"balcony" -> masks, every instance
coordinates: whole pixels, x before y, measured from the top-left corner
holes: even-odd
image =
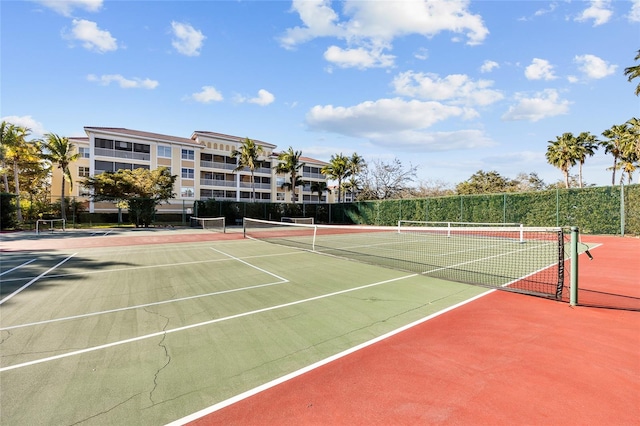
[[[150,154],[146,153],[140,153],[129,151],[115,150],[111,149],[99,148],[95,148],[95,155],[100,156],[129,159],[136,160],[150,161]]]
[[[200,160],[200,166],[203,167],[217,169],[230,170],[234,170],[237,166],[234,164],[218,162]]]
[[[203,185],[208,186],[229,187],[236,187],[236,183],[235,181],[231,181],[214,179],[200,179],[200,184]]]
[[[269,183],[255,183],[255,189],[271,190],[271,184]],[[251,189],[252,187],[251,183],[249,182],[240,182],[240,187],[243,188],[247,188]]]

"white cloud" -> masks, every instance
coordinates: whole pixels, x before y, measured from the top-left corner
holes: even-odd
[[[371,137],[370,140],[373,144],[385,147],[389,147],[390,143],[393,150],[398,150],[414,152],[428,152],[472,149],[495,146],[497,144],[481,131],[472,129],[449,132],[429,132],[412,130],[408,130],[395,133],[383,134]]]
[[[72,16],[74,9],[81,9],[90,12],[97,12],[102,8],[103,0],[37,0],[37,3],[49,8],[60,14],[68,17]]]
[[[415,100],[407,101],[397,98],[372,101],[367,101],[351,107],[336,107],[329,105],[313,107],[306,115],[306,122],[313,130],[327,131],[354,137],[375,138],[380,135],[427,128],[438,122],[454,117],[464,116],[467,112],[464,108],[444,105],[438,102],[427,102]]]
[[[480,72],[485,73],[491,72],[492,71],[500,67],[498,63],[494,61],[489,60],[485,60],[480,68]]]
[[[66,38],[80,41],[85,49],[102,53],[110,51],[114,51],[118,49],[117,40],[113,37],[111,35],[109,31],[101,30],[95,22],[82,19],[73,19],[71,33],[65,35]]]
[[[203,43],[206,38],[201,31],[195,29],[190,24],[175,22],[174,20],[171,24],[174,38],[172,41],[172,46],[180,53],[187,56],[199,56]]]
[[[414,57],[420,60],[425,60],[429,58],[428,49],[424,48],[419,48],[414,55]]]
[[[128,89],[132,88],[155,89],[159,84],[159,82],[151,79],[142,79],[138,78],[128,79],[119,74],[103,75],[99,77],[93,74],[87,75],[87,80],[91,82],[96,82],[103,86],[107,86],[114,82],[118,84],[121,88]]]
[[[628,20],[631,22],[640,22],[640,0],[633,0],[631,9],[628,15]]]
[[[552,80],[556,78],[553,72],[553,67],[547,60],[536,58],[534,58],[531,65],[527,66],[525,70],[525,75],[527,79],[532,80]]]
[[[538,9],[534,14],[534,16],[541,16],[552,12],[556,9],[558,5],[556,2],[553,2],[549,5],[548,9]]]
[[[437,74],[429,73],[416,73],[411,71],[398,74],[392,82],[395,93],[405,96],[416,97],[427,100],[448,101],[469,106],[476,105],[486,106],[502,99],[502,93],[490,88],[494,81],[486,80],[480,80],[474,81],[465,74],[453,74],[441,79]]]
[[[510,108],[501,118],[507,121],[527,120],[533,122],[546,118],[568,113],[570,102],[566,100],[560,99],[558,92],[554,89],[547,89],[542,92],[537,93],[532,97],[527,97],[524,93],[519,93],[515,96],[518,103]]]
[[[12,124],[16,126],[25,127],[31,130],[30,137],[36,139],[43,137],[48,132],[41,123],[35,120],[32,116],[29,115],[25,116],[5,116],[0,119],[0,121],[5,121]]]
[[[221,93],[213,86],[203,86],[201,91],[193,94],[187,97],[187,99],[191,99],[197,102],[204,103],[209,103],[215,101],[222,101],[223,97]]]
[[[262,89],[261,88],[258,92],[258,96],[250,99],[247,102],[256,104],[261,106],[265,106],[270,104],[275,101],[275,96],[266,90]]]
[[[467,44],[474,45],[482,43],[489,33],[480,15],[471,14],[468,10],[469,0],[462,0],[445,2],[428,0],[404,0],[396,2],[347,0],[343,3],[343,14],[345,19],[341,21],[337,12],[333,10],[329,0],[293,0],[292,11],[298,13],[303,25],[287,29],[280,41],[283,47],[290,48],[318,37],[331,37],[344,40],[347,45],[346,49],[335,47],[325,53],[325,58],[335,58],[343,67],[352,66],[363,68],[374,57],[376,66],[392,66],[393,56],[381,54],[382,50],[391,49],[391,43],[397,37],[414,34],[430,38],[444,31],[466,36]]]
[[[611,10],[611,4],[610,0],[592,0],[589,7],[586,9],[577,17],[575,19],[582,22],[589,20],[593,20],[593,27],[598,26],[607,23],[610,19],[613,14]]]
[[[378,49],[375,51],[362,48],[349,49],[345,49],[335,46],[331,46],[325,51],[324,58],[328,61],[342,68],[355,67],[361,69],[376,67],[389,67],[393,65],[395,56],[382,54],[382,52]]]
[[[579,69],[588,79],[600,79],[608,76],[614,74],[617,68],[617,65],[611,65],[602,59],[594,55],[588,54],[583,55],[576,55],[573,61],[578,64]]]

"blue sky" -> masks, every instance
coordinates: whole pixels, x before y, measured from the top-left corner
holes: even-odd
[[[122,127],[189,138],[193,131],[204,130],[261,140],[285,149],[290,146],[308,156],[327,161],[332,154],[357,152],[368,161],[400,159],[405,166],[417,166],[419,181],[455,186],[479,170],[496,171],[508,178],[534,171],[549,184],[562,179],[562,174],[545,162],[547,143],[565,132],[589,132],[601,138],[602,131],[640,114],[640,99],[623,73],[625,67],[636,65],[634,58],[640,46],[640,0],[628,1],[319,1],[113,1],[89,0],[1,1],[1,119],[31,128],[35,138],[49,131],[64,136],[84,136],[83,126]],[[610,184],[612,158],[602,152],[586,161],[583,175],[588,184]]]

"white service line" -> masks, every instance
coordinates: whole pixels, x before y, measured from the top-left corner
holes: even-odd
[[[165,304],[206,297],[230,293],[261,288],[285,283],[289,281],[280,281],[275,282],[240,288],[220,291],[168,300],[137,305],[96,312],[46,320],[0,328],[0,331],[10,330],[25,327],[53,323],[63,321],[83,318],[100,315],[131,310],[153,306]]]
[[[334,292],[297,301],[278,305],[216,319],[158,332],[123,340],[70,352],[61,354],[55,356],[44,358],[0,368],[0,372],[12,370],[47,362],[82,354],[147,339],[199,327],[229,320],[266,312],[326,298],[388,283],[417,276],[420,274],[412,274],[404,276],[382,281],[353,288]]]
[[[78,253],[74,253],[46,271],[34,278],[30,281],[0,301],[0,305],[2,304],[38,280],[49,272],[55,269],[70,259]]]
[[[446,308],[406,325],[363,343],[298,370],[235,396],[177,420],[166,425],[167,426],[181,426],[194,421],[200,418],[271,388],[283,383],[294,378],[365,348],[430,320],[441,315],[496,291],[497,290],[488,290],[488,291],[459,303]]]
[[[0,276],[4,275],[29,264],[38,259],[34,258],[24,263],[6,271],[0,273]]]
[[[232,259],[240,262],[246,265],[265,273],[285,282],[289,282],[290,281],[286,279],[268,271],[251,264],[241,259],[211,247],[209,248],[214,251],[224,255]]]

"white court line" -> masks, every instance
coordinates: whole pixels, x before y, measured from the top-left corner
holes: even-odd
[[[232,259],[240,262],[246,265],[265,273],[285,282],[289,282],[288,280],[275,274],[251,264],[241,259],[211,247],[210,248],[210,249],[216,252],[224,255],[227,256]]]
[[[285,283],[289,281],[279,281],[275,282],[235,289],[225,290],[204,294],[185,297],[163,301],[137,305],[126,307],[84,314],[47,320],[0,328],[0,331],[9,330],[31,326],[46,324],[94,316],[124,311],[171,303],[200,298],[236,292],[266,287]]]
[[[382,281],[353,288],[330,293],[296,301],[242,313],[226,317],[211,320],[190,325],[162,331],[123,340],[79,350],[18,364],[0,368],[0,372],[4,372],[60,359],[95,351],[135,342],[172,333],[209,325],[220,322],[266,312],[330,297],[355,291],[417,276],[420,274],[411,274],[404,276]]]
[[[242,263],[278,279],[280,281],[241,288],[220,291],[168,300],[137,305],[84,314],[29,323],[0,328],[0,331],[8,330],[32,326],[52,323],[101,315],[148,307],[188,300],[224,294],[254,289],[276,285],[291,282],[286,279],[233,256],[211,247],[210,249]]]
[[[168,424],[165,426],[181,426],[245,399],[290,380],[302,375],[308,372],[358,351],[430,320],[491,293],[497,290],[492,289],[464,301],[441,310],[428,316],[358,345],[329,357],[303,368],[242,393],[233,397],[189,415]]]
[[[34,258],[24,263],[6,271],[0,273],[0,276],[4,275],[29,264],[38,259]]]
[[[0,306],[5,302],[10,299],[14,296],[19,293],[32,284],[45,275],[49,272],[53,270],[67,261],[78,253],[74,253],[63,260],[57,264],[33,279],[0,301]]]
[[[146,269],[165,267],[170,267],[197,264],[219,262],[224,262],[230,259],[208,259],[210,260],[195,261],[172,263],[167,264],[151,265],[133,267],[123,268],[86,271],[76,273],[60,274],[50,275],[45,278],[49,279],[54,278],[62,278],[66,277],[87,275],[108,273]],[[284,256],[296,254],[301,254],[297,251],[290,252],[265,255],[259,255],[246,257],[245,259],[278,256]],[[12,279],[7,281],[5,282],[19,280],[17,279]]]

